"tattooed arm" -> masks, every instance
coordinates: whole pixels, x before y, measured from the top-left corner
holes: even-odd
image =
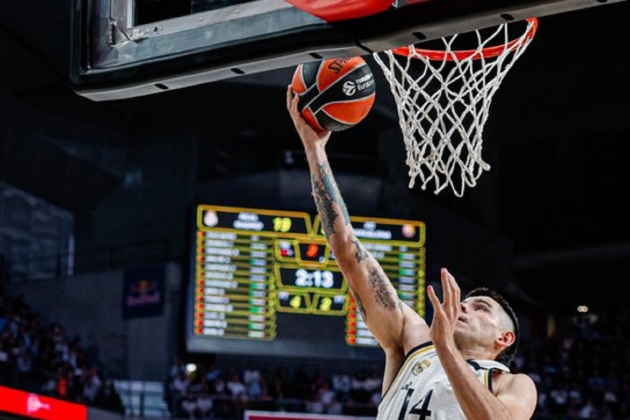
[[[409,307],[400,301],[394,288],[380,265],[361,244],[355,235],[350,220],[349,214],[331,170],[325,150],[326,144],[330,136],[330,132],[315,132],[301,117],[297,109],[298,95],[293,95],[290,86],[287,92],[287,107],[303,144],[310,170],[314,200],[330,247],[357,303],[367,325],[387,354],[386,370],[383,384],[384,390],[388,386],[408,350],[417,345],[429,340],[428,328],[424,320]]]

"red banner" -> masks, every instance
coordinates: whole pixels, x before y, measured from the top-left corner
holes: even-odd
[[[64,401],[14,389],[0,386],[0,412],[4,412],[27,416],[31,418],[45,420],[87,420],[87,407],[83,405]]]

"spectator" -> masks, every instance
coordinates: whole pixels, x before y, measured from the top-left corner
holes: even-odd
[[[89,367],[86,371],[82,379],[83,387],[83,394],[84,400],[88,403],[92,402],[95,398],[98,391],[101,386],[102,382],[95,367]]]
[[[170,384],[170,389],[175,397],[179,396],[184,395],[188,392],[188,388],[190,384],[189,376],[186,371],[179,371],[175,377],[174,376]]]
[[[197,397],[197,406],[201,419],[211,419],[213,416],[212,407],[213,409],[213,400],[211,396],[207,394],[202,394]]]
[[[352,380],[350,376],[344,368],[342,370],[333,374],[332,379],[332,388],[336,395],[339,401],[345,402],[350,394],[352,384]]]
[[[206,376],[199,370],[189,375],[189,385],[187,391],[188,394],[198,395],[206,393],[209,391],[209,387],[206,381]]]
[[[579,412],[579,418],[584,419],[593,419],[597,417],[597,411],[594,406],[592,400],[588,397],[585,403],[582,407]]]
[[[552,414],[561,414],[567,412],[568,402],[568,394],[567,389],[564,383],[558,383],[556,387],[551,391],[550,395],[551,399],[551,403],[550,410]]]
[[[377,372],[373,370],[369,370],[364,384],[365,389],[371,396],[375,393],[381,394],[382,380],[380,376]]]
[[[57,380],[55,381],[54,394],[53,396],[58,398],[65,399],[69,398],[69,381],[61,367],[59,368],[60,372],[58,374]]]
[[[250,361],[247,364],[243,372],[243,383],[247,386],[254,382],[261,382],[261,373],[259,369],[255,367],[254,363]]]
[[[252,362],[249,362],[243,372],[243,382],[246,388],[246,392],[248,399],[252,400],[256,400],[262,397],[265,392],[264,387],[263,380],[261,372]]]
[[[217,379],[221,373],[221,370],[219,369],[215,366],[214,362],[210,362],[207,367],[206,369],[206,373],[205,373],[208,383],[211,383]]]
[[[187,395],[182,401],[181,405],[183,410],[186,414],[188,419],[197,419],[197,411],[198,407],[197,402],[197,398],[192,395]]]
[[[169,370],[169,375],[171,379],[172,379],[179,377],[181,373],[186,374],[187,374],[186,366],[182,358],[178,357],[176,357],[171,366]]]
[[[28,373],[32,371],[32,365],[33,365],[31,357],[27,351],[26,347],[22,346],[18,348],[17,354],[15,358],[18,372],[23,374]]]
[[[342,406],[337,398],[335,393],[328,381],[324,381],[321,385],[318,391],[317,399],[322,406],[324,413],[333,415],[342,414],[343,410]]]
[[[9,353],[5,349],[3,341],[0,340],[0,364],[4,363],[9,364],[11,360],[10,357]]]
[[[236,371],[232,371],[228,380],[226,386],[230,394],[236,399],[247,399],[247,389],[242,381],[241,381],[239,373]]]

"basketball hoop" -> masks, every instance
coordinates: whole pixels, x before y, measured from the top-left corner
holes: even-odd
[[[476,30],[465,34],[457,34],[439,39],[439,49],[423,49],[412,45],[373,53],[375,60],[383,70],[395,100],[407,154],[406,162],[409,168],[409,189],[414,187],[416,177],[420,178],[423,190],[433,181],[436,195],[449,185],[457,197],[462,197],[466,187],[474,187],[482,173],[491,168],[482,158],[482,135],[492,99],[508,71],[529,45],[537,30],[538,21],[535,17],[519,22],[526,28],[513,35],[515,22],[502,24],[493,28]],[[469,42],[468,48],[461,48],[462,41]],[[413,64],[420,61],[422,66]]]

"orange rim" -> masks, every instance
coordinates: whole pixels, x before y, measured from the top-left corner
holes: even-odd
[[[505,45],[499,45],[485,48],[480,51],[471,49],[467,50],[455,50],[450,52],[439,50],[431,50],[415,48],[413,52],[408,46],[400,47],[391,50],[396,54],[413,58],[418,58],[422,56],[434,61],[458,61],[470,58],[474,59],[487,58],[492,58],[498,56],[506,50],[514,50],[519,44],[523,37],[520,37],[509,42]],[[524,34],[524,38],[528,40],[532,39],[536,33],[538,28],[538,18],[527,18],[526,20],[531,24],[526,34]]]

